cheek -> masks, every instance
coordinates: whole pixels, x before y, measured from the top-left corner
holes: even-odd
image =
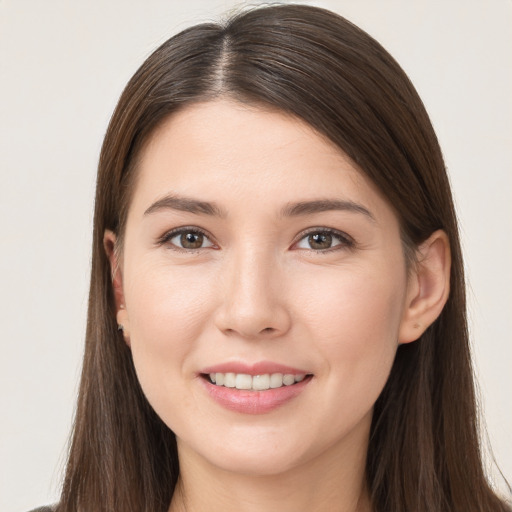
[[[180,377],[185,377],[187,356],[196,349],[200,336],[211,316],[208,312],[212,306],[211,287],[208,286],[205,275],[196,270],[173,269],[157,265],[153,266],[138,267],[136,272],[126,274],[130,285],[126,291],[126,305],[129,315],[131,348],[135,366],[141,385],[150,402],[158,403],[170,395],[171,388],[181,381]]]
[[[176,268],[159,264],[138,267],[136,271],[126,275],[126,281],[130,284],[126,291],[126,303],[129,313],[131,331],[135,342],[139,334],[143,338],[141,341],[150,345],[167,338],[166,344],[173,344],[173,341],[185,340],[193,335],[195,330],[201,328],[205,320],[205,310],[212,305],[211,288],[208,283],[211,278],[207,272],[202,272],[196,268]],[[160,333],[156,339],[150,335]]]
[[[388,268],[376,264],[352,269],[348,273],[341,269],[337,272],[316,275],[314,283],[306,295],[297,290],[296,295],[303,304],[302,309],[310,337],[315,340],[315,345],[321,359],[326,362],[325,371],[329,379],[344,387],[348,394],[352,389],[355,397],[362,388],[369,387],[375,388],[374,392],[379,393],[386,380],[396,353],[398,332],[402,314],[406,288],[405,272],[400,271],[402,267]]]

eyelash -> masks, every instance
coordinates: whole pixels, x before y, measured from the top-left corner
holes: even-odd
[[[311,248],[297,249],[300,250],[310,250],[319,254],[323,254],[342,249],[352,249],[355,245],[355,241],[350,236],[343,232],[331,228],[319,227],[311,228],[300,234],[299,239],[292,245],[295,246],[308,237],[315,234],[328,235],[335,239],[337,239],[339,243],[331,247],[324,249],[318,249],[318,250]]]
[[[216,248],[214,243],[211,239],[210,235],[201,229],[197,227],[188,227],[184,226],[167,232],[157,240],[157,245],[161,246],[163,245],[167,245],[173,250],[180,252],[195,253],[199,250],[209,248],[211,247]],[[184,235],[185,234],[189,234],[202,235],[206,239],[211,242],[212,245],[208,247],[203,247],[192,249],[177,246],[177,245],[171,242],[172,239],[180,235]]]
[[[167,245],[173,250],[180,252],[195,253],[199,250],[213,248],[218,248],[211,239],[210,235],[200,228],[192,227],[181,227],[167,232],[156,241],[158,246]],[[296,246],[307,237],[318,234],[321,235],[327,235],[340,242],[335,245],[326,249],[300,248],[296,250],[309,250],[320,254],[338,250],[343,248],[350,249],[354,247],[355,243],[353,239],[345,233],[329,228],[315,227],[303,232],[292,245],[292,248]],[[193,249],[181,247],[171,242],[172,239],[180,235],[184,235],[189,234],[200,235],[207,239],[211,244],[211,246],[194,248]]]

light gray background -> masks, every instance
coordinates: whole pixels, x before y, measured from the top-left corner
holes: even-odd
[[[0,345],[0,510],[19,512],[56,499],[77,387],[85,324],[95,169],[103,133],[122,88],[144,58],[159,44],[182,28],[229,13],[237,2],[210,0],[163,1],[93,0],[81,2],[58,0],[0,0]],[[494,454],[509,481],[512,477],[512,341],[512,205],[512,61],[512,2],[508,0],[340,0],[336,1],[303,2],[327,7],[339,12],[372,34],[397,58],[416,85],[431,116],[445,154],[459,212],[469,280],[470,322],[483,407]]]

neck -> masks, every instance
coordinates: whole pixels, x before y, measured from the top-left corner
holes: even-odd
[[[197,512],[207,510],[211,512],[264,512],[276,510],[283,512],[368,512],[372,510],[365,481],[365,469],[368,437],[363,444],[353,439],[329,450],[313,459],[279,474],[253,475],[240,474],[212,466],[199,455],[178,440],[180,459],[180,478],[170,507],[169,512]]]

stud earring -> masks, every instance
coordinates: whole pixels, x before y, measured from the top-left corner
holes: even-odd
[[[124,326],[122,324],[118,324],[117,329],[118,331],[122,331],[124,330]]]

